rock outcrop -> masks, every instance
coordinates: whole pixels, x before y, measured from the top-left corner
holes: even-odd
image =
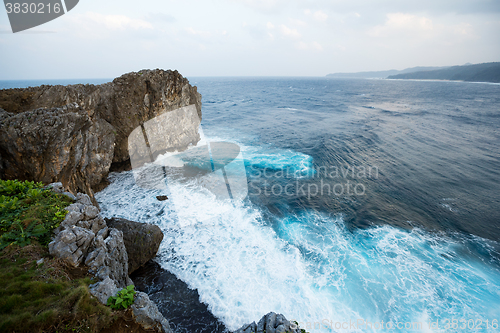
[[[241,328],[233,333],[300,333],[302,332],[298,325],[287,320],[284,315],[271,312],[261,318],[257,324],[254,322],[250,324],[242,326]]]
[[[22,89],[14,89],[0,90],[0,178],[42,181],[46,183],[60,182],[74,194],[80,192],[88,194],[94,203],[93,192],[106,177],[112,164],[127,164],[129,159],[128,148],[128,137],[133,130],[139,127],[149,120],[173,110],[190,105],[195,105],[201,121],[201,96],[193,86],[176,71],[150,70],[143,71],[125,74],[109,83],[98,85],[41,86]],[[199,141],[199,134],[187,131],[193,135],[188,142],[195,143]]]
[[[122,231],[108,226],[101,216],[98,208],[93,205],[88,195],[81,193],[77,193],[75,202],[65,208],[68,212],[65,218],[58,228],[54,230],[54,237],[49,246],[49,254],[61,259],[69,265],[75,267],[85,264],[99,281],[89,287],[90,293],[96,297],[101,303],[106,304],[109,297],[116,295],[118,291],[133,283],[128,274],[128,256]],[[135,320],[146,330],[157,332],[172,333],[169,323],[158,310],[157,306],[150,300],[147,294],[137,292],[134,303],[131,307]],[[61,183],[48,185],[56,192],[65,193]]]
[[[114,228],[121,231],[128,256],[128,274],[130,274],[156,256],[161,242],[163,239],[163,234],[161,230],[158,226],[145,223],[141,223],[119,218],[113,218],[109,219],[105,219],[106,223],[109,228]]]

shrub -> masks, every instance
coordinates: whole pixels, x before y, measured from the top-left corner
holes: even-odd
[[[0,251],[11,244],[15,245],[23,246],[31,244],[32,240],[37,240],[41,244],[45,246],[50,242],[51,233],[53,229],[57,228],[64,218],[68,211],[63,209],[73,201],[67,196],[55,193],[49,189],[44,189],[42,183],[38,183],[26,181],[22,182],[17,180],[0,180]]]
[[[134,289],[134,285],[130,285],[125,288],[119,291],[116,296],[112,296],[108,298],[107,303],[107,305],[111,307],[113,309],[125,309],[127,308],[134,303],[134,294],[135,296],[136,292]]]

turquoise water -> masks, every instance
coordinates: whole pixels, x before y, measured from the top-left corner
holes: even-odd
[[[499,332],[500,310],[500,86],[454,82],[435,82],[274,78],[195,78],[190,80],[203,96],[203,142],[218,141],[231,142],[239,146],[246,171],[248,194],[242,201],[221,199],[208,190],[206,184],[184,172],[168,173],[164,190],[146,189],[137,185],[132,171],[110,174],[111,185],[96,195],[104,214],[160,225],[165,235],[157,261],[199,293],[201,301],[231,330],[258,319],[269,311],[279,312],[312,332]],[[210,170],[208,163],[179,158],[184,168]],[[169,200],[160,203],[155,196],[168,193]]]

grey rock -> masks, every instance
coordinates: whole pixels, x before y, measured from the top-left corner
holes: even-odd
[[[60,227],[63,228],[69,228],[75,226],[79,221],[83,220],[84,216],[82,213],[71,210],[66,214],[65,219],[61,222]]]
[[[85,206],[83,204],[76,202],[72,204],[71,204],[65,208],[68,212],[72,212],[83,213],[83,210]]]
[[[94,233],[89,230],[74,226],[73,227],[62,230],[53,241],[49,243],[49,253],[54,256],[60,258],[73,267],[78,267],[83,261],[88,251],[90,245],[94,237]]]
[[[159,248],[161,242],[164,236],[161,230],[158,226],[145,223],[141,223],[119,218],[106,219],[107,227],[115,228],[123,232],[123,237],[128,256],[128,273],[130,274],[151,259],[155,257]]]
[[[22,89],[12,89],[0,90],[0,149],[2,153],[0,161],[0,179],[28,179],[47,183],[60,182],[73,193],[82,192],[87,193],[97,207],[92,190],[98,189],[102,181],[106,179],[112,162],[120,163],[129,160],[128,145],[128,138],[132,131],[148,121],[170,111],[191,105],[196,107],[198,123],[201,119],[201,96],[188,80],[175,71],[165,71],[157,69],[125,74],[109,83],[98,85],[39,86]],[[183,136],[183,144],[190,143],[196,144],[199,140],[199,134],[190,120],[182,118],[176,128]],[[180,129],[187,124],[186,130]]]
[[[287,320],[284,315],[271,312],[261,318],[258,324],[252,323],[247,325],[243,325],[240,329],[236,330],[234,333],[273,333],[301,333],[301,328]]]
[[[90,198],[87,194],[81,193],[77,193],[77,203],[78,203],[85,206],[92,205],[92,202]]]
[[[99,209],[97,207],[90,205],[84,207],[83,212],[85,216],[85,220],[88,220],[96,218],[99,213]]]
[[[244,325],[238,330],[234,333],[238,332],[239,333],[253,333],[257,332],[257,326],[255,322],[252,322],[252,323],[248,325]]]
[[[76,201],[76,198],[72,193],[68,192],[64,192],[61,194],[65,195],[70,198],[74,201]]]
[[[137,292],[135,296],[135,300],[133,305],[131,306],[136,322],[140,324],[145,330],[158,330],[165,333],[173,333],[170,327],[168,322],[159,311],[156,305],[151,301],[146,293],[141,292]]]
[[[49,183],[56,181],[61,182],[63,186],[75,192],[81,191],[94,195],[90,187],[104,176],[100,170],[106,165],[109,169],[113,156],[113,145],[114,137],[113,128],[110,124],[96,128],[87,112],[75,104],[69,104],[61,107],[37,108],[11,116],[0,121],[0,151],[2,151],[2,162],[0,166],[0,178],[5,179],[27,179]],[[93,137],[99,138],[97,146],[89,144]],[[99,159],[91,157],[100,155]]]
[[[65,190],[62,183],[60,182],[56,182],[49,184],[44,188],[51,189],[56,193],[63,193]]]
[[[116,286],[115,282],[108,277],[103,280],[89,286],[89,290],[91,294],[97,298],[101,303],[106,304],[109,297],[116,295],[120,289]]]
[[[115,281],[117,287],[122,288],[126,287],[128,282],[130,281],[128,275],[128,258],[126,249],[123,240],[123,235],[121,231],[111,228],[108,233],[104,228],[105,231],[99,234],[95,237],[93,246],[94,250],[90,252],[85,260],[85,264],[89,267],[91,271],[95,273],[99,279],[104,279],[108,277]]]
[[[103,229],[107,227],[106,223],[103,218],[100,215],[95,218],[85,222],[88,222],[90,226],[90,228],[96,235]]]
[[[106,304],[109,297],[115,295],[121,289],[134,284],[128,275],[128,258],[127,249],[125,245],[123,232],[114,228],[109,228],[104,220],[99,214],[99,209],[91,205],[90,196],[77,193],[77,202],[67,206],[68,213],[58,229],[55,237],[49,245],[49,251],[51,255],[62,259],[69,264],[76,267],[84,262],[99,281],[89,287],[90,291],[101,303]],[[146,294],[138,292],[132,310],[136,321],[146,330],[154,330],[168,333],[172,332],[168,322],[158,310],[156,306]],[[155,254],[163,236],[160,230],[159,242],[149,244],[159,237],[152,234],[158,232],[153,226],[127,221],[118,225],[130,227],[123,229],[131,235],[135,235],[142,243],[152,247],[156,246]]]

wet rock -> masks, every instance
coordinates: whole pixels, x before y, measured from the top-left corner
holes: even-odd
[[[134,304],[131,306],[136,322],[140,324],[145,330],[159,330],[165,333],[172,333],[169,323],[158,310],[157,306],[150,300],[147,294],[140,291],[136,293],[135,298]]]
[[[250,324],[244,325],[239,329],[233,333],[284,333],[286,332],[291,333],[301,333],[301,329],[296,324],[289,321],[281,314],[277,314],[272,311],[261,318],[257,325],[255,322]]]

